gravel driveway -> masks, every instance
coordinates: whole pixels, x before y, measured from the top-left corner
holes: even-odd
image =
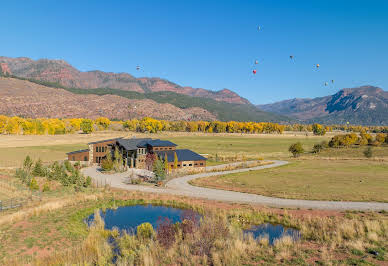
[[[193,186],[187,182],[197,178],[214,176],[224,174],[243,172],[253,170],[257,170],[276,167],[284,165],[288,163],[287,161],[274,160],[272,164],[265,165],[242,169],[218,172],[211,172],[185,176],[173,179],[167,183],[165,188],[137,185],[126,184],[127,177],[131,174],[129,172],[107,175],[98,171],[97,167],[89,167],[82,170],[85,175],[91,177],[101,184],[108,184],[113,187],[129,190],[135,190],[147,192],[164,193],[222,201],[241,203],[249,203],[258,204],[275,207],[298,208],[309,209],[350,210],[384,210],[388,211],[388,203],[370,202],[354,202],[332,201],[299,200],[291,199],[285,199],[231,191],[220,190]]]

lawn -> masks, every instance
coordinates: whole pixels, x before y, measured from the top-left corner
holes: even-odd
[[[299,199],[330,200],[361,201],[375,201],[388,202],[388,163],[383,162],[360,160],[318,160],[294,160],[288,165],[272,169],[267,169],[213,177],[203,178],[192,181],[193,185],[209,187],[257,194],[284,198]]]
[[[88,148],[86,144],[62,144],[58,145],[33,146],[19,147],[4,147],[0,148],[0,167],[17,167],[21,165],[24,159],[29,154],[34,160],[41,159],[45,162],[50,162],[58,160],[63,160],[67,158],[66,153],[71,151]]]
[[[82,134],[55,136],[0,136],[0,167],[19,167],[27,154],[36,159],[40,158],[46,162],[51,162],[57,160],[62,160],[66,158],[66,152],[87,148],[87,143],[92,141],[117,137],[131,137],[135,136],[139,138],[143,137],[167,139],[177,144],[179,148],[183,149],[187,148],[202,154],[207,154],[211,157],[219,156],[221,162],[223,157],[233,157],[238,154],[246,157],[246,159],[266,158],[285,158],[289,156],[288,149],[289,145],[297,141],[301,141],[307,150],[311,150],[313,145],[323,140],[327,140],[329,137],[322,137],[298,135],[290,135],[264,134],[260,135],[240,134],[192,134],[179,132],[175,133],[169,132],[157,134],[149,134],[122,132],[120,136],[116,131],[111,136],[108,132],[100,133],[102,132],[88,135]],[[215,165],[211,161],[209,165]]]

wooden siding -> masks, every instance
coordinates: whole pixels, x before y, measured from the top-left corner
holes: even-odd
[[[89,161],[89,151],[86,151],[77,153],[69,154],[68,155],[68,160],[70,161]],[[85,159],[86,156],[86,160]]]

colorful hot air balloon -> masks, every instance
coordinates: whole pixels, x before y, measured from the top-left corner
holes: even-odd
[[[334,83],[334,80],[331,80],[331,83]]]
[[[261,26],[259,26],[257,28],[259,32],[261,30]]]
[[[328,82],[325,82],[325,86],[329,85],[328,84]]]
[[[317,70],[320,66],[320,64],[316,64],[316,65]]]
[[[255,60],[255,64],[258,64],[259,63],[258,60]]]
[[[256,74],[258,72],[255,70],[253,70],[253,74]]]
[[[289,56],[292,61],[294,57],[295,56],[291,55]]]
[[[140,66],[136,66],[136,70],[140,70]]]

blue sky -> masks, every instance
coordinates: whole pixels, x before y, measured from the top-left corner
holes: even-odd
[[[161,77],[182,85],[215,90],[226,88],[233,90],[257,104],[268,103],[289,98],[314,97],[332,94],[340,89],[368,84],[388,89],[388,1],[329,0],[287,1],[278,0],[210,1],[195,0],[109,1],[16,1],[1,2],[0,55],[14,57],[25,56],[35,59],[42,58],[63,59],[82,71],[99,70],[115,72],[127,72],[136,76]],[[325,81],[335,80],[334,84],[324,85]],[[142,66],[143,71],[136,71],[136,65]],[[320,68],[317,72],[313,66],[320,63]],[[290,55],[296,56],[294,62],[289,59]],[[252,69],[257,69],[257,75],[252,74]],[[253,65],[257,58],[259,65]],[[256,29],[260,24],[261,30]]]

